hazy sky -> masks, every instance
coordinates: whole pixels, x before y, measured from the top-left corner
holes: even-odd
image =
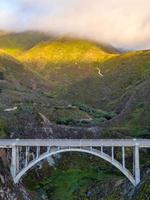
[[[106,42],[118,47],[139,49],[150,48],[150,0],[0,0],[0,29],[11,30],[16,31],[35,30],[46,31],[51,33],[55,33],[61,35],[67,34],[71,34],[75,36],[85,37],[99,41]]]

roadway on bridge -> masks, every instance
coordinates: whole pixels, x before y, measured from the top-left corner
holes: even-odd
[[[67,146],[74,147],[82,147],[91,146],[95,147],[102,146],[115,146],[113,147],[122,146],[126,146],[130,147],[138,145],[141,148],[150,148],[150,139],[0,139],[0,148],[13,148],[11,147],[15,145],[18,146],[52,146],[69,147]]]

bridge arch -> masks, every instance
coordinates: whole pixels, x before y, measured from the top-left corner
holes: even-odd
[[[112,158],[112,157],[105,153],[100,151],[93,148],[90,150],[79,148],[69,148],[67,149],[63,149],[57,150],[53,152],[47,152],[42,154],[37,158],[36,158],[32,161],[24,168],[14,177],[14,182],[17,183],[18,183],[22,176],[26,174],[27,170],[28,171],[34,166],[41,161],[49,157],[60,153],[71,152],[78,152],[90,154],[98,157],[108,162],[118,169],[119,170],[125,175],[134,186],[136,186],[136,182],[133,176],[128,169],[127,169],[120,163],[117,160],[113,159]]]

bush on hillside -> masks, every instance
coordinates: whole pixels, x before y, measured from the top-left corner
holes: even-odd
[[[4,120],[2,119],[0,119],[0,138],[5,138],[7,135],[6,124]]]
[[[115,114],[117,113],[104,111],[100,109],[95,109],[83,104],[76,104],[77,107],[81,110],[88,113],[93,119],[97,122],[108,120],[110,120],[115,116],[117,115]]]

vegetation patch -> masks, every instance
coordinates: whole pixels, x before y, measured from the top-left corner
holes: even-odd
[[[102,172],[98,172],[93,170],[70,169],[64,171],[57,169],[58,170],[53,170],[53,171],[50,177],[46,177],[42,180],[37,182],[35,186],[28,184],[28,187],[33,190],[46,192],[46,193],[48,197],[53,199],[54,200],[74,200],[76,195],[76,198],[83,199],[87,199],[87,190],[91,182],[95,182],[96,181],[100,182],[104,180],[105,179],[110,178],[110,175],[107,174],[107,175]],[[29,178],[28,176],[27,181]],[[32,183],[31,179],[30,182]]]
[[[0,138],[4,138],[8,136],[7,125],[4,119],[0,119]]]
[[[86,105],[82,104],[75,104],[80,110],[85,112],[89,114],[93,119],[95,122],[102,122],[106,120],[109,120],[116,116],[116,113],[114,112],[110,112],[104,111],[100,109],[95,109]]]
[[[150,175],[147,175],[146,181],[143,182],[140,188],[140,191],[138,191],[134,199],[135,200],[150,200]]]

